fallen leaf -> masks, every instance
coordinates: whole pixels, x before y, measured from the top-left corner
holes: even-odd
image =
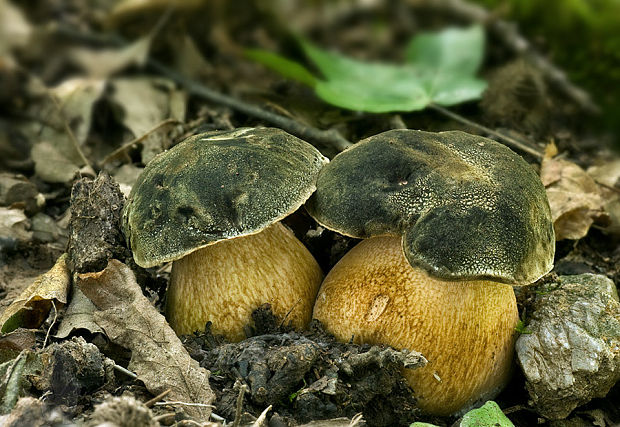
[[[66,264],[67,255],[63,254],[49,271],[41,275],[27,288],[22,293],[0,316],[0,332],[5,333],[13,331],[19,327],[30,328],[38,328],[48,316],[54,302],[57,309],[60,304],[65,304],[67,301],[67,295],[70,284],[70,273]]]
[[[112,342],[129,349],[132,353],[128,368],[134,371],[152,394],[157,395],[168,389],[173,390],[166,396],[167,400],[210,405],[214,399],[214,395],[209,386],[209,372],[199,366],[197,361],[191,358],[174,332],[161,314],[157,311],[143,294],[130,268],[113,258],[102,272],[77,274],[77,285],[99,310],[94,313],[95,322],[101,327]],[[208,420],[211,412],[210,406],[188,406],[184,408],[189,415],[202,420]]]
[[[596,221],[608,219],[603,209],[604,204],[598,186],[592,177],[576,164],[566,160],[545,158],[542,163],[541,170],[541,179],[546,188],[547,194],[549,200],[556,237],[556,240],[569,239],[580,239],[586,235],[591,225]]]
[[[41,100],[30,108],[29,113],[42,119],[23,123],[18,127],[28,139],[35,142],[32,151],[32,157],[35,164],[35,172],[42,179],[49,182],[68,182],[81,167],[88,163],[81,150],[82,146],[90,132],[93,108],[103,92],[106,83],[102,80],[77,78],[67,80],[55,87],[47,89],[47,96],[43,96]]]
[[[31,239],[31,234],[29,230],[30,226],[30,222],[23,211],[20,209],[13,209],[2,207],[0,207],[0,235],[4,241],[5,240],[18,241],[18,240],[27,241]],[[1,242],[0,247],[5,245],[7,242]]]
[[[604,229],[611,233],[620,234],[620,158],[615,160],[599,165],[588,168],[588,174],[594,178],[596,182],[600,184],[601,195],[604,202],[604,208],[610,219],[610,225]]]
[[[182,122],[185,118],[186,95],[184,91],[176,89],[171,81],[159,78],[137,77],[133,78],[118,78],[111,81],[112,92],[111,101],[121,107],[123,114],[122,123],[136,138],[148,135],[142,142],[142,160],[145,164],[165,148],[168,141],[167,130],[163,128],[157,132],[151,131],[167,119],[174,119]]]
[[[80,168],[79,162],[74,162],[52,142],[48,141],[43,141],[34,145],[31,152],[32,158],[35,164],[35,171],[37,176],[43,180],[48,182],[57,183],[70,182]]]
[[[79,288],[74,286],[72,290],[71,300],[59,325],[56,335],[57,338],[67,338],[72,332],[80,329],[87,330],[91,333],[103,333],[103,330],[94,322],[94,313],[97,309],[93,303],[87,298]]]
[[[130,66],[135,65],[141,66],[145,64],[149,54],[152,38],[149,34],[122,48],[114,49],[93,50],[92,48],[76,48],[69,54],[71,59],[90,76],[96,78],[106,78]]]

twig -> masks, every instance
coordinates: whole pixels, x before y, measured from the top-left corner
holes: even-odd
[[[57,320],[57,315],[58,313],[55,304],[53,300],[51,300],[52,305],[54,310],[54,317],[52,322],[47,330],[45,338],[43,344],[43,348],[45,348],[47,344],[48,339],[52,328],[55,324]]]
[[[213,412],[211,412],[211,418],[218,422],[225,422],[225,418],[216,414]]]
[[[462,0],[428,0],[419,4],[427,6],[448,10],[471,21],[484,24],[509,48],[517,54],[525,56],[533,65],[541,71],[554,86],[588,113],[599,113],[599,108],[592,100],[587,92],[570,82],[566,74],[545,57],[540,54],[518,31],[514,24],[498,19],[490,12],[483,7],[470,2],[466,2]]]
[[[333,129],[327,130],[321,130],[311,126],[305,125],[297,121],[263,109],[257,106],[213,90],[195,81],[184,76],[153,59],[149,59],[148,63],[151,68],[175,82],[186,89],[189,93],[214,103],[225,106],[253,117],[263,120],[279,127],[292,134],[306,140],[315,142],[327,147],[335,148],[338,151],[342,151],[351,146],[351,142],[347,140],[337,131]]]
[[[171,421],[173,421],[176,415],[175,413],[167,413],[163,414],[153,417],[153,421],[163,424],[164,422],[164,420],[171,418]],[[169,424],[164,424],[167,425]]]
[[[349,426],[349,427],[353,427],[358,425],[359,424],[363,421],[363,413],[358,413],[352,418],[350,423]]]
[[[268,412],[272,409],[272,405],[270,405],[264,410],[263,410],[259,417],[256,419],[252,426],[253,427],[262,427],[266,425],[267,425],[266,419],[267,415]]]
[[[173,390],[169,388],[163,392],[151,399],[144,403],[145,406],[150,408],[151,407],[156,403],[158,402],[166,396]]]
[[[124,144],[109,154],[102,160],[101,165],[102,166],[108,163],[127,150],[142,142],[148,136],[162,128],[168,125],[175,124],[183,124],[180,121],[172,118],[168,118],[147,131],[142,135]]]
[[[540,151],[514,138],[494,130],[478,123],[472,121],[462,116],[436,104],[430,103],[428,107],[444,115],[462,123],[494,136],[500,139],[506,144],[532,155],[541,160],[545,155]]]
[[[239,393],[237,398],[236,407],[235,417],[231,427],[238,427],[240,426],[243,408],[243,404],[245,393],[247,392],[248,388],[246,384],[241,384],[239,381]]]
[[[190,402],[174,401],[166,401],[162,402],[157,402],[152,405],[155,406],[159,406],[176,405],[193,407],[214,408],[216,408],[214,406],[209,404],[195,403]]]
[[[121,372],[130,377],[134,379],[137,379],[138,377],[136,374],[121,366],[116,364],[114,364],[113,367],[115,369],[120,372]]]

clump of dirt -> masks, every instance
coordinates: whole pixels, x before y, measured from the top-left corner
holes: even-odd
[[[238,398],[246,389],[243,410],[257,416],[269,405],[273,406],[273,414],[290,425],[320,419],[348,417],[361,413],[368,424],[377,426],[398,425],[409,425],[412,421],[420,418],[419,410],[415,406],[415,395],[402,376],[402,369],[423,366],[426,361],[419,353],[395,350],[387,347],[339,343],[324,331],[319,322],[313,321],[308,331],[297,332],[281,328],[267,305],[253,312],[254,330],[258,334],[238,343],[225,343],[221,337],[212,336],[209,326],[204,333],[186,336],[184,342],[191,356],[212,372],[210,383],[216,394],[215,404],[218,414],[228,419],[235,418]]]

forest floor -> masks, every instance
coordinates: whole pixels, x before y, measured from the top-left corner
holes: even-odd
[[[166,335],[170,347],[163,348],[152,328],[164,329],[163,302],[171,265],[144,270],[135,264],[120,232],[120,210],[137,176],[153,157],[197,132],[259,126],[277,126],[308,141],[330,159],[341,150],[343,140],[354,142],[390,129],[461,130],[504,142],[539,171],[548,190],[558,238],[553,275],[597,273],[620,284],[620,156],[612,149],[613,131],[596,128],[596,100],[566,79],[541,50],[492,13],[466,2],[319,2],[312,7],[301,1],[286,2],[164,1],[99,1],[87,6],[80,1],[13,2],[0,0],[0,312],[4,311],[0,341],[0,424],[19,426],[115,423],[119,425],[302,425],[408,425],[416,421],[451,426],[458,418],[425,416],[416,406],[415,394],[401,376],[401,367],[419,364],[417,356],[379,347],[338,343],[316,321],[303,333],[284,328],[265,305],[256,310],[245,341],[231,344],[207,331],[182,337],[182,345]],[[483,22],[487,38],[480,76],[489,83],[481,99],[445,108],[434,106],[416,112],[364,113],[331,106],[316,96],[311,88],[287,79],[248,58],[245,48],[262,48],[305,62],[294,34],[363,61],[378,60],[398,63],[409,40],[418,32],[466,25]],[[567,419],[552,421],[537,413],[526,390],[524,374],[516,364],[512,381],[495,400],[516,426],[611,426],[620,424],[620,387],[577,408]],[[326,272],[358,241],[319,227],[302,208],[285,220]],[[521,313],[530,304],[531,293],[517,294]],[[77,283],[92,290],[87,297],[76,295]],[[124,312],[115,322],[108,316],[117,306]],[[288,362],[284,367],[275,362],[284,353]],[[69,247],[74,256],[62,258]]]

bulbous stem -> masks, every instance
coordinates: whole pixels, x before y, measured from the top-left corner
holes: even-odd
[[[400,349],[404,348],[421,352],[430,361],[426,367],[413,370],[405,370],[404,374],[415,393],[420,408],[432,414],[448,415],[465,408],[478,400],[493,397],[507,382],[510,376],[518,315],[515,295],[511,286],[489,281],[448,282],[431,277],[424,271],[412,267],[403,255],[400,237],[375,237],[361,242],[342,258],[326,277],[318,294],[313,316],[341,341],[349,341],[352,337],[356,343],[385,344]]]
[[[296,328],[303,328],[310,321],[313,303],[323,275],[315,259],[291,231],[279,222],[256,234],[235,238],[204,247],[173,263],[166,303],[166,317],[177,334],[185,334],[204,330],[207,320],[212,322],[212,331],[216,334],[222,334],[232,341],[245,339],[244,326],[251,323],[251,313],[264,303],[269,303],[274,314]]]

